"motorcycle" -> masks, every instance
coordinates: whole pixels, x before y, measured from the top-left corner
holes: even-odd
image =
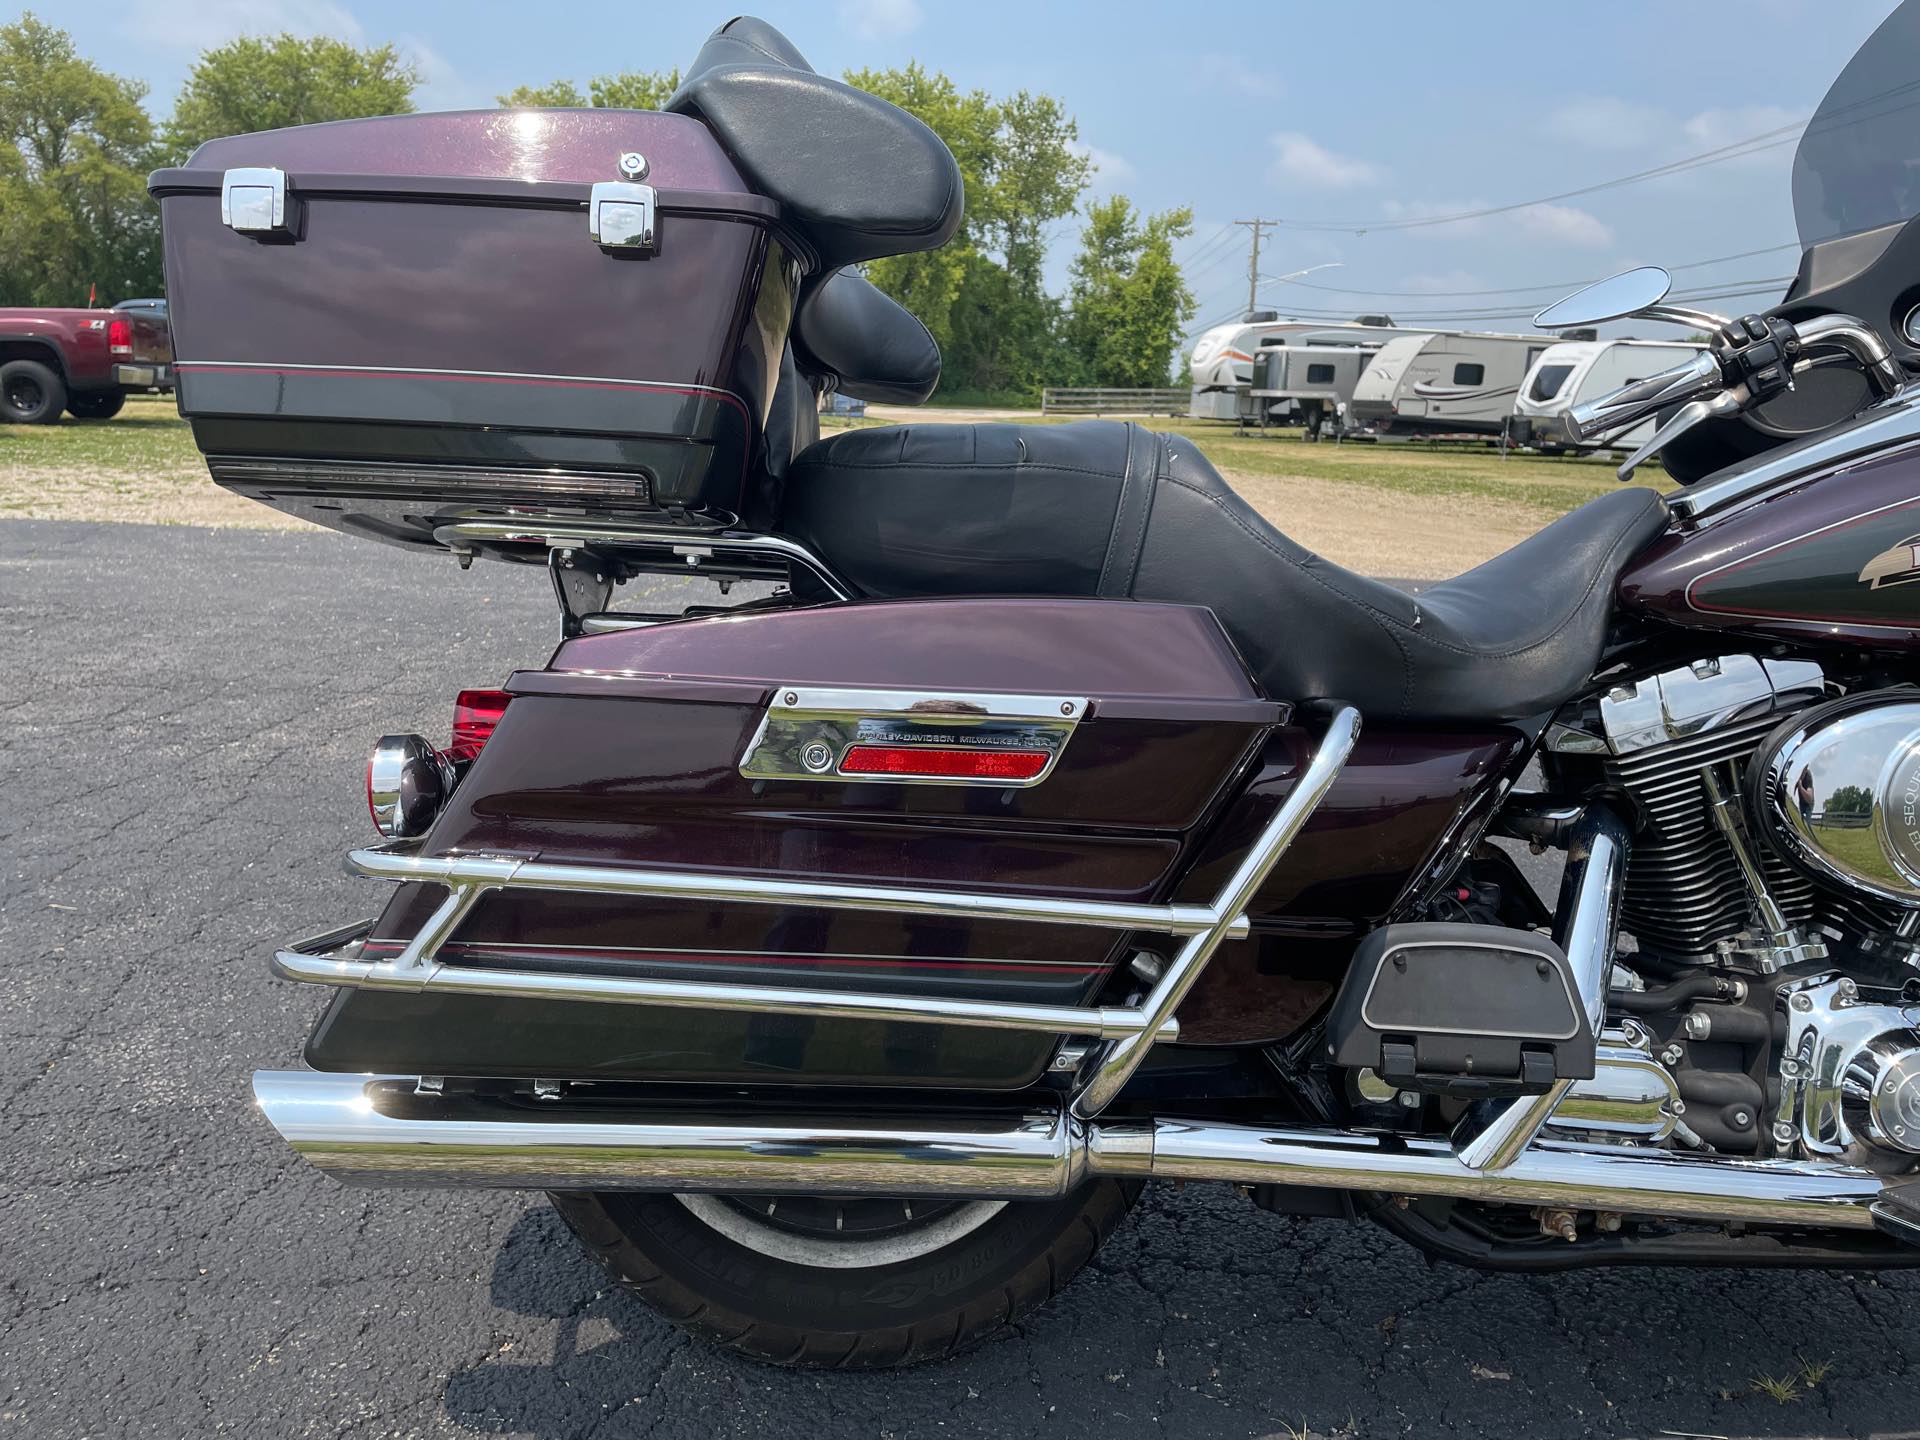
[[[308,1164],[350,1185],[542,1189],[587,1249],[666,1317],[716,1344],[781,1364],[886,1367],[958,1352],[1044,1301],[1084,1266],[1151,1178],[1226,1182],[1269,1211],[1372,1222],[1443,1260],[1527,1272],[1614,1263],[1890,1268],[1920,1261],[1920,392],[1920,243],[1904,136],[1920,4],[1906,0],[1837,80],[1800,144],[1793,182],[1805,256],[1781,304],[1736,320],[1667,303],[1662,271],[1631,271],[1552,306],[1543,326],[1654,317],[1707,330],[1708,350],[1575,413],[1583,440],[1662,420],[1621,474],[1659,453],[1682,488],[1611,492],[1470,573],[1411,595],[1316,558],[1249,509],[1189,442],[1124,424],[885,426],[817,435],[820,396],[923,401],[939,378],[932,339],[855,267],[945,242],[960,221],[960,173],[933,132],[885,102],[818,75],[771,26],[741,18],[716,31],[664,112],[508,111],[352,121],[216,140],[151,182],[162,203],[181,408],[221,485],[326,525],[420,553],[546,567],[562,621],[550,659],[454,699],[451,741],[383,736],[366,771],[375,843],[347,863],[395,886],[378,917],[280,949],[273,971],[332,991],[298,1068],[255,1075],[259,1110]],[[615,608],[615,587],[673,576],[707,598],[674,611]],[[1524,849],[1565,859],[1552,905],[1514,858]]]

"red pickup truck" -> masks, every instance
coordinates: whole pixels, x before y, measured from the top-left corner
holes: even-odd
[[[128,392],[173,389],[171,346],[164,301],[129,301],[114,309],[0,308],[0,423],[54,423],[64,411],[82,419],[106,419],[118,413]]]

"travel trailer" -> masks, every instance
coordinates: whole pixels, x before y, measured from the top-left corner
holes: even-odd
[[[1388,316],[1363,316],[1350,323],[1282,319],[1273,311],[1254,311],[1245,318],[1216,326],[1203,333],[1189,358],[1192,389],[1189,417],[1197,419],[1238,420],[1250,415],[1247,398],[1255,360],[1262,350],[1280,346],[1313,345],[1341,345],[1384,340],[1416,332],[1392,326]]]
[[[1359,344],[1322,344],[1317,341],[1261,349],[1252,367],[1252,380],[1243,413],[1248,419],[1265,424],[1276,421],[1303,426],[1306,439],[1318,439],[1323,433],[1343,431],[1359,379],[1387,342],[1383,339]]]
[[[1621,339],[1560,342],[1547,347],[1529,371],[1516,398],[1508,431],[1510,440],[1551,453],[1583,446],[1573,436],[1567,415],[1574,406],[1691,359],[1704,347],[1695,344]],[[1658,417],[1651,417],[1629,431],[1609,437],[1607,449],[1634,449],[1653,434]]]
[[[1383,434],[1474,433],[1498,436],[1503,430],[1522,382],[1542,353],[1557,342],[1553,336],[1454,332],[1405,335],[1387,342],[1359,379],[1349,410],[1349,427],[1369,427]]]

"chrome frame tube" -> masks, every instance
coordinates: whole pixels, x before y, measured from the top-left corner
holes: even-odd
[[[533,516],[517,521],[471,520],[450,522],[434,529],[434,540],[457,551],[482,543],[505,544],[543,544],[551,548],[586,546],[662,550],[685,559],[694,575],[700,573],[697,561],[731,552],[762,560],[775,558],[806,567],[837,600],[850,600],[858,593],[831,566],[804,545],[787,537],[769,534],[672,529]]]
[[[359,850],[349,855],[351,867],[373,878],[445,885],[449,894],[395,959],[373,960],[357,957],[339,932],[277,951],[272,968],[285,979],[338,986],[451,993],[935,1024],[1092,1037],[1112,1043],[1075,1099],[1076,1115],[1095,1115],[1120,1091],[1151,1045],[1178,1037],[1175,1010],[1221,942],[1250,933],[1245,907],[1335,781],[1358,737],[1359,712],[1339,705],[1299,781],[1212,903],[1148,905],[531,861],[481,855],[420,856],[417,841]],[[438,954],[480,897],[507,888],[861,910],[1083,926],[1186,937],[1176,957],[1140,1006],[1078,1007],[572,973],[445,965]]]
[[[1607,806],[1597,803],[1587,806],[1574,825],[1553,933],[1570,963],[1577,993],[1581,996],[1592,1033],[1598,1038],[1604,1027],[1607,988],[1611,973],[1630,836],[1625,822]],[[1474,1171],[1499,1172],[1517,1163],[1576,1082],[1557,1078],[1545,1093],[1511,1100],[1498,1108],[1475,1107],[1454,1137],[1461,1164]]]
[[[1099,1114],[1121,1091],[1223,941],[1230,937],[1233,919],[1240,916],[1336,781],[1360,736],[1361,716],[1352,706],[1334,706],[1324,734],[1314,754],[1282,806],[1241,861],[1213,903],[1214,923],[1188,939],[1139,1007],[1146,1021],[1142,1034],[1114,1042],[1074,1098],[1072,1110],[1082,1120]]]
[[[481,1097],[415,1095],[416,1078],[295,1072],[259,1072],[253,1080],[257,1104],[292,1147],[318,1169],[348,1183],[389,1186],[914,1195],[1041,1200],[1065,1194],[1091,1175],[1277,1184],[1726,1221],[1869,1229],[1883,1178],[1848,1165],[1754,1160],[1635,1148],[1540,1144],[1499,1172],[1471,1168],[1443,1141],[1336,1131],[1291,1131],[1177,1118],[1082,1123],[1056,1107],[954,1115],[774,1115],[751,1117],[659,1105],[601,1112],[560,1101],[534,1108]]]

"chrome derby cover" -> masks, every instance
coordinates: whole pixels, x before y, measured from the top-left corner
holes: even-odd
[[[1754,769],[1756,812],[1779,850],[1816,874],[1909,906],[1920,906],[1920,692],[1904,689],[1852,697],[1808,711],[1777,732],[1765,746]]]

